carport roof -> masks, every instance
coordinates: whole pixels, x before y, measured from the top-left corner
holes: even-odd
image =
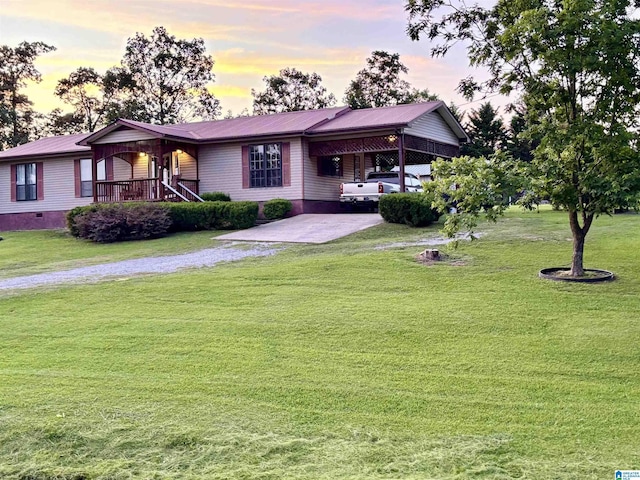
[[[386,107],[353,110],[349,110],[335,119],[310,129],[307,133],[313,134],[366,129],[374,129],[400,127],[407,126],[420,117],[428,113],[437,109],[444,104],[440,101],[401,105]]]

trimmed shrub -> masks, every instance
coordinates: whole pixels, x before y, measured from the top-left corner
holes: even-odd
[[[168,203],[167,205],[172,223],[170,230],[174,232],[181,231],[187,231],[217,229],[244,229],[255,225],[258,214],[258,204],[254,202],[245,202],[207,201],[208,202]]]
[[[186,231],[209,230],[213,228],[213,223],[214,213],[217,209],[216,204],[220,202],[179,202],[175,203],[166,203],[172,223],[170,229],[173,232]]]
[[[277,198],[265,202],[263,206],[263,214],[266,219],[271,220],[284,218],[286,214],[290,212],[293,206],[291,201],[285,199]]]
[[[201,194],[200,195],[200,196],[203,200],[208,201],[222,201],[227,202],[231,201],[231,199],[229,195],[223,192],[206,192]]]
[[[385,221],[389,223],[395,223],[406,224],[413,227],[424,227],[438,220],[440,214],[431,207],[433,197],[426,193],[396,193],[382,196],[379,202],[379,212]]]
[[[145,203],[132,203],[130,204],[117,204],[93,205],[82,212],[75,212],[69,221],[72,225],[73,229],[72,233],[82,238],[101,243],[109,243],[118,241],[157,238],[167,233],[171,224],[167,207],[159,204]]]
[[[69,211],[66,215],[66,223],[68,228],[70,232],[75,238],[80,236],[78,228],[76,222],[76,218],[81,215],[91,212],[96,212],[105,205],[99,204],[90,204],[92,205],[76,207]]]
[[[247,201],[240,201],[238,202],[218,202],[222,205],[221,214],[214,226],[219,229],[246,229],[254,226],[257,220],[259,211],[259,206],[257,202]]]

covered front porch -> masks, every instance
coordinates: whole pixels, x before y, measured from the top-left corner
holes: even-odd
[[[93,193],[94,202],[101,203],[136,201],[201,201],[199,194],[199,175],[197,146],[163,139],[153,139],[124,142],[92,145]]]

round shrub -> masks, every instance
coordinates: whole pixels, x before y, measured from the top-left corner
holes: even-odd
[[[268,201],[264,203],[263,208],[263,214],[266,219],[270,220],[281,219],[285,217],[287,213],[291,211],[293,206],[291,201],[284,199],[276,198]]]
[[[171,224],[168,210],[164,205],[148,203],[128,203],[126,204],[108,204],[92,206],[93,208],[78,212],[72,218],[73,225],[69,227],[74,235],[96,242],[105,243],[127,240],[135,240],[161,237],[167,233]]]
[[[413,227],[422,227],[427,226],[439,219],[439,213],[431,207],[433,198],[429,193],[396,193],[382,196],[379,203],[379,213],[387,223],[393,223],[406,224]]]
[[[208,201],[222,201],[227,202],[231,201],[231,199],[229,195],[223,192],[206,192],[201,194],[200,195],[200,196],[203,200]]]

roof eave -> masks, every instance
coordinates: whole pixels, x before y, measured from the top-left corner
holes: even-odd
[[[396,130],[406,128],[408,125],[408,123],[405,122],[401,123],[397,123],[380,125],[373,127],[357,127],[343,128],[332,130],[324,130],[320,132],[306,132],[305,135],[310,137],[325,136],[334,135],[344,133],[353,133],[355,132],[366,133],[382,131],[392,129]]]
[[[60,152],[50,153],[30,153],[17,155],[7,156],[0,156],[0,162],[13,161],[18,160],[22,160],[30,158],[42,158],[44,159],[65,157],[73,155],[79,155],[92,152],[88,149],[86,150],[72,150]]]
[[[123,126],[150,134],[158,138],[165,138],[169,137],[167,134],[161,133],[149,128],[146,128],[140,125],[132,123],[124,119],[119,118],[110,124],[77,143],[77,145],[85,146],[89,146],[97,140],[111,133],[120,127]],[[181,141],[186,140],[194,140],[190,138],[176,137],[181,139]]]

